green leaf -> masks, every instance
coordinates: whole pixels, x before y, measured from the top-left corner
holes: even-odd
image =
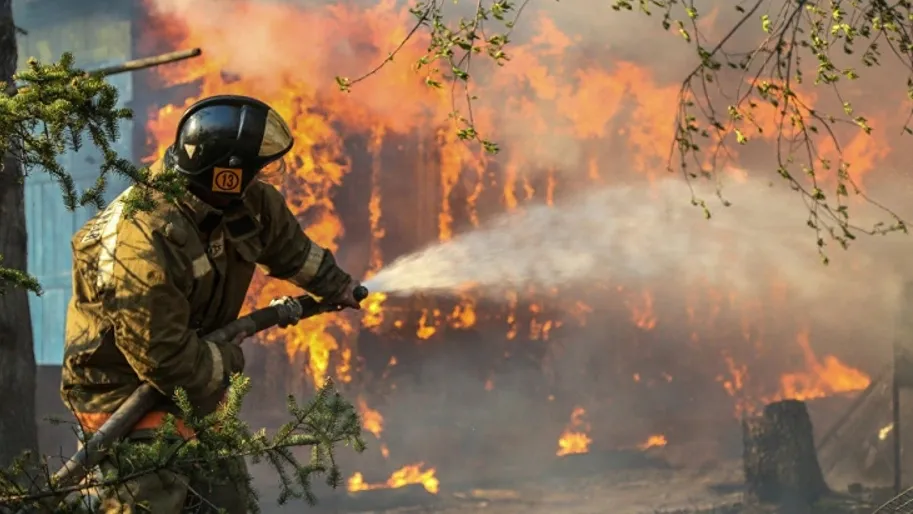
[[[335,79],[337,86],[341,91],[346,92],[351,92],[351,83],[349,79],[345,77],[340,76],[336,76]],[[392,54],[390,59],[392,61]]]

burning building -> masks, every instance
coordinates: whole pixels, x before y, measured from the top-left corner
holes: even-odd
[[[348,463],[352,491],[421,482],[431,493],[446,486],[447,478],[490,467],[499,460],[541,460],[598,449],[670,447],[695,442],[712,442],[721,457],[731,450],[739,416],[777,398],[813,399],[852,394],[865,388],[887,354],[881,339],[863,350],[860,337],[884,338],[885,331],[871,328],[894,315],[879,309],[889,302],[850,305],[858,295],[811,305],[771,262],[755,271],[765,286],[747,291],[710,279],[678,285],[674,275],[626,280],[596,276],[586,292],[531,288],[506,291],[501,298],[483,297],[468,289],[450,297],[368,298],[363,314],[341,313],[308,320],[291,329],[262,334],[247,361],[257,383],[250,415],[269,420],[287,392],[303,395],[332,376],[359,408],[374,443],[366,456]],[[130,11],[130,55],[146,55],[192,47],[203,48],[202,58],[138,74],[132,79],[133,157],[151,163],[171,142],[182,110],[204,95],[241,94],[262,98],[286,117],[297,141],[287,160],[289,172],[276,183],[312,239],[333,251],[353,273],[369,276],[398,256],[478,227],[494,215],[542,203],[550,205],[577,191],[633,183],[646,190],[664,173],[678,95],[679,66],[666,68],[676,51],[659,58],[619,36],[598,37],[574,8],[531,6],[517,31],[507,66],[493,71],[479,63],[478,101],[471,107],[478,127],[503,146],[498,156],[481,154],[459,138],[448,117],[455,107],[450,89],[429,87],[414,66],[428,46],[421,33],[404,44],[394,59],[346,94],[338,89],[335,76],[357,77],[379,65],[406,38],[412,21],[407,8],[394,2],[354,3],[147,0]],[[852,139],[848,148],[861,180],[891,157],[889,140]],[[249,292],[247,310],[295,291],[258,275]],[[668,43],[657,27],[657,49]]]

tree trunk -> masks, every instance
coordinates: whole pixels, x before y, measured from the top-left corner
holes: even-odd
[[[5,467],[24,450],[31,450],[37,455],[38,446],[35,404],[36,376],[32,329],[27,293],[22,289],[9,288],[5,295],[0,295],[0,467]],[[27,266],[27,239],[25,217],[23,175],[21,167],[15,160],[4,158],[4,166],[0,174],[0,253],[3,257],[3,267],[25,270]],[[10,82],[17,65],[18,56],[11,0],[0,0],[0,80]]]
[[[814,443],[811,421],[804,401],[788,400],[767,404],[762,415],[743,419],[743,460],[746,485],[746,497],[747,501],[793,505],[810,505],[828,492],[818,461]]]

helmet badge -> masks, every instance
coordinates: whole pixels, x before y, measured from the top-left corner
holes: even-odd
[[[243,171],[239,168],[232,168],[214,167],[213,180],[211,188],[213,192],[220,193],[241,193],[242,175]]]

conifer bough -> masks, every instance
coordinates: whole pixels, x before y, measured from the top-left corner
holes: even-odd
[[[86,75],[93,75],[102,77],[145,69],[161,65],[180,61],[200,56],[202,52],[200,48],[195,48],[191,49],[171,52],[149,57],[127,61],[120,64],[97,69],[86,72]],[[6,93],[11,96],[22,90],[13,85],[9,85],[6,90]]]
[[[84,479],[94,467],[98,465],[114,442],[128,435],[134,425],[156,405],[162,398],[161,394],[149,384],[141,384],[124,402],[111,417],[50,479],[51,490],[72,486]],[[285,327],[296,324],[300,320],[324,313],[337,311],[343,309],[338,305],[320,302],[307,294],[296,298],[287,297],[275,300],[269,306],[237,319],[202,338],[217,343],[228,343],[241,334],[251,335],[276,326]],[[353,293],[357,302],[367,297],[369,291],[363,286],[358,286]],[[25,514],[26,510],[21,510],[16,514]]]

